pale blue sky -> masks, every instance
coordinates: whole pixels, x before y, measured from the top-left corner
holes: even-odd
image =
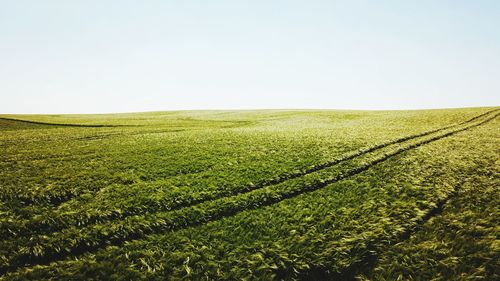
[[[340,1],[204,0],[154,1],[0,0],[0,113],[81,113],[192,109],[315,108],[348,109],[376,109],[429,108],[500,105],[500,0],[470,0],[368,1],[348,0]]]

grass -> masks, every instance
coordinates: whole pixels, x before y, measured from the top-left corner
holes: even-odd
[[[469,108],[465,109],[404,111],[306,111],[297,110],[227,111],[188,111],[101,115],[0,115],[0,237],[0,271],[4,280],[87,280],[159,280],[172,279],[215,280],[355,280],[403,280],[498,279],[498,218],[500,214],[498,191],[498,118],[499,108]]]

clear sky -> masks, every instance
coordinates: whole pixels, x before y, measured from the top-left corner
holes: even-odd
[[[0,113],[80,113],[194,109],[314,108],[349,109],[391,109],[481,106],[500,106],[500,0],[365,0],[324,1],[264,0],[243,1],[233,0],[124,1],[98,0],[0,0]]]

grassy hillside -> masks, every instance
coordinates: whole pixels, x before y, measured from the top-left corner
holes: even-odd
[[[311,111],[289,110],[233,111],[190,111],[92,115],[0,115],[0,280],[163,280],[167,279],[210,280],[406,280],[492,280],[499,279],[500,156],[500,108],[470,108],[464,109],[405,111]]]

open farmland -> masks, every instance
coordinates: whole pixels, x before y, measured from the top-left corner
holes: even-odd
[[[190,111],[97,115],[0,115],[0,279],[5,280],[280,280],[500,280],[500,108],[468,108],[464,109],[403,111],[313,111],[273,110],[251,111]]]

